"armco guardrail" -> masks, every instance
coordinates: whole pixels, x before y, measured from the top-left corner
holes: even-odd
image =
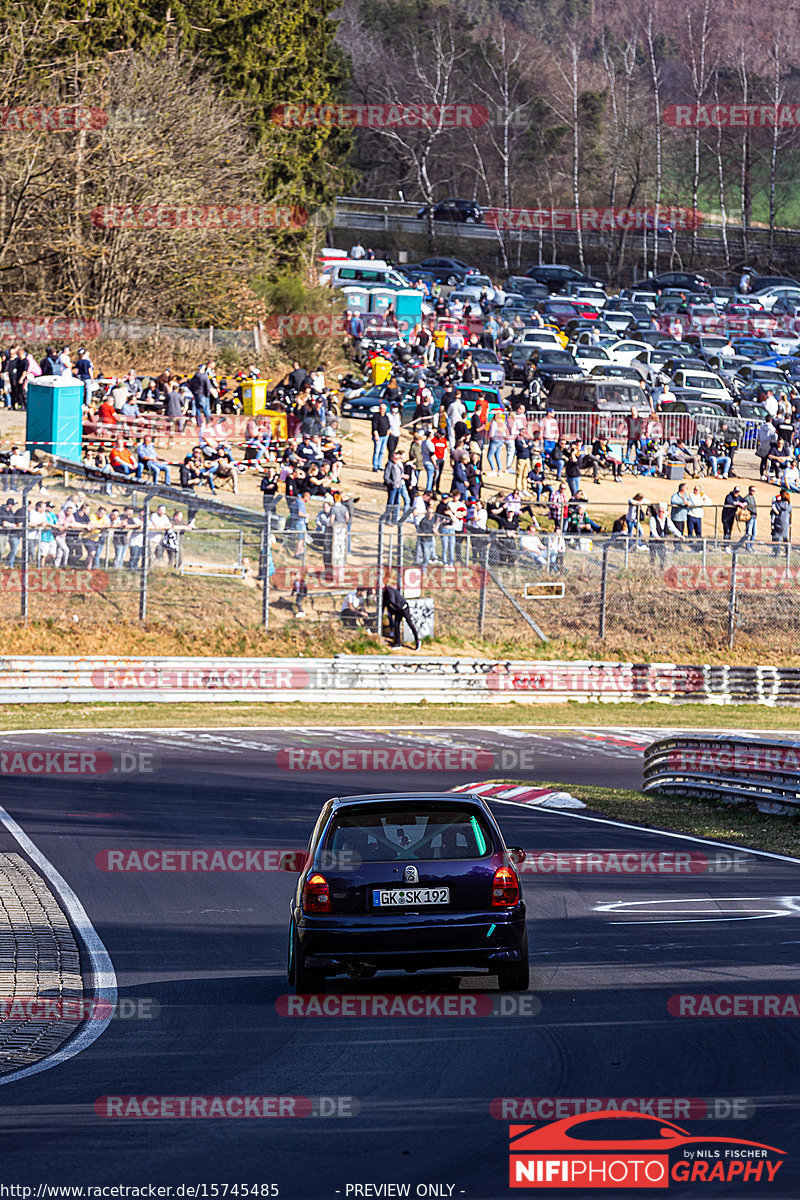
[[[444,657],[338,655],[332,658],[256,659],[232,658],[11,657],[0,658],[0,703],[86,702],[90,701],[201,702],[264,701],[346,702],[350,704],[486,702],[491,703],[524,703],[577,701],[728,704],[759,703],[770,705],[800,704],[800,669],[711,667],[656,664],[515,661]]]
[[[705,737],[701,735],[676,735],[656,740],[646,749],[644,764],[644,791],[686,796],[719,798],[729,802],[754,801],[762,811],[800,813],[800,742],[755,740],[751,737]]]

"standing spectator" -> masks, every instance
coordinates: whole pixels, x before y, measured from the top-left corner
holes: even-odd
[[[565,458],[565,475],[568,488],[572,497],[576,496],[581,489],[580,460],[581,457],[577,446],[574,442],[567,451]]]
[[[366,250],[358,240],[355,245],[351,247],[349,257],[352,259],[365,259],[367,254]]]
[[[422,468],[426,474],[426,491],[431,491],[435,490],[436,467],[437,460],[436,455],[436,448],[432,437],[430,431],[426,431],[422,437],[421,442]]]
[[[404,475],[402,457],[399,453],[395,452],[388,461],[384,473],[384,480],[387,491],[387,505],[385,515],[386,519],[391,522],[400,522],[405,518],[411,506],[411,502]],[[398,517],[399,499],[403,501],[404,508],[402,516]]]
[[[446,454],[448,447],[447,439],[442,431],[436,431],[431,438],[433,444],[435,461],[433,486],[433,490],[437,492],[441,490],[441,479],[444,467]]]
[[[47,346],[45,355],[41,362],[42,374],[45,376],[59,376],[61,373],[57,359],[56,352],[52,346]]]
[[[630,414],[626,419],[627,436],[626,461],[635,462],[640,449],[644,432],[645,422],[636,406],[632,406]]]
[[[58,373],[62,378],[69,379],[73,377],[72,366],[72,360],[70,356],[70,351],[68,346],[64,346],[57,358],[56,364],[60,369]]]
[[[774,499],[771,506],[771,530],[773,545],[773,556],[777,557],[780,553],[780,544],[789,542],[791,517],[791,505],[789,493],[783,489]]]
[[[300,494],[295,494],[289,500],[290,528],[296,535],[294,555],[301,558],[305,551],[305,540],[308,528],[308,517],[307,502],[310,498],[310,494],[307,490]]]
[[[501,451],[505,445],[508,431],[505,415],[500,409],[496,409],[493,413],[489,428],[489,446],[487,456],[487,473],[502,473],[501,458]],[[495,471],[490,471],[494,464]]]
[[[559,427],[554,415],[554,408],[547,408],[545,418],[541,421],[540,430],[542,441],[542,448],[545,459],[549,457],[559,440]]]
[[[75,375],[83,383],[84,389],[84,402],[89,405],[92,399],[94,372],[93,362],[83,346],[78,349],[78,357],[75,363]]]
[[[211,382],[207,371],[206,364],[200,364],[195,373],[188,381],[187,385],[192,395],[194,403],[194,414],[198,429],[202,428],[203,422],[211,420],[211,413],[210,404],[212,391]]]
[[[687,512],[687,537],[697,539],[702,538],[702,525],[703,509],[709,502],[708,498],[703,491],[700,484],[695,484],[690,496],[690,505]]]
[[[421,567],[423,573],[435,557],[435,534],[438,528],[438,519],[435,514],[432,499],[427,499],[424,503],[424,513],[416,522],[417,538],[415,553],[415,563]]]
[[[746,507],[747,520],[744,534],[740,544],[742,545],[746,552],[753,553],[754,549],[754,544],[757,531],[757,503],[755,493],[755,487],[751,485],[748,489],[748,493],[743,502]]]
[[[389,432],[387,442],[387,453],[390,460],[395,452],[399,443],[402,425],[402,419],[399,405],[396,403],[392,403],[388,413],[389,427]]]
[[[8,366],[8,373],[10,388],[10,408],[15,409],[26,409],[26,395],[28,375],[28,359],[22,347],[17,347],[14,357],[10,359]]]
[[[725,496],[721,513],[721,520],[724,540],[726,543],[730,541],[732,530],[738,515],[742,510],[743,502],[738,484]]]
[[[662,570],[666,565],[666,538],[671,536],[679,539],[683,536],[668,514],[666,504],[662,503],[651,506],[651,513],[649,523],[650,536],[648,544],[651,566],[655,566],[657,557]]]
[[[365,325],[362,316],[358,313],[354,313],[349,322],[349,331],[351,342],[351,352],[353,357],[357,359],[360,354],[362,342],[365,330]]]
[[[670,514],[672,522],[679,532],[682,538],[685,536],[687,516],[690,505],[689,499],[686,493],[686,484],[680,483],[670,500],[671,509]]]
[[[372,414],[371,425],[373,445],[373,456],[372,469],[373,473],[379,473],[383,468],[383,456],[387,449],[389,435],[391,426],[385,402],[380,402],[378,413]]]

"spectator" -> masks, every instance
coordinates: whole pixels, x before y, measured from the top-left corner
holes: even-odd
[[[383,456],[387,449],[390,426],[386,403],[381,402],[377,413],[373,414],[371,421],[371,426],[373,446],[373,458],[372,467],[373,473],[379,473],[383,468]]]
[[[789,543],[791,518],[791,507],[790,494],[785,490],[781,490],[771,504],[771,530],[773,545],[772,555],[776,557],[780,555],[780,545]]]
[[[729,456],[721,452],[723,449],[713,437],[709,435],[704,438],[699,447],[699,456],[706,463],[709,473],[717,477],[727,478],[730,470],[731,461]]]
[[[211,411],[210,407],[212,388],[206,364],[200,364],[195,373],[188,381],[188,388],[192,395],[194,404],[194,414],[198,429],[202,428],[204,421],[211,421]]]
[[[686,484],[680,483],[670,500],[670,514],[673,525],[678,529],[681,538],[685,537],[687,517],[690,505],[690,502],[686,492]]]
[[[695,484],[690,496],[690,505],[687,512],[687,537],[697,539],[702,538],[702,525],[703,509],[710,501],[703,491],[700,484]]]
[[[384,586],[382,595],[383,609],[388,615],[391,645],[398,648],[401,644],[401,632],[403,621],[408,625],[415,639],[415,649],[419,651],[421,644],[419,634],[413,620],[408,602],[400,590],[392,586]]]
[[[83,382],[84,390],[84,400],[87,404],[91,403],[92,398],[94,374],[94,367],[91,359],[84,347],[80,347],[78,351],[78,357],[75,363],[75,376]]]
[[[133,455],[126,445],[124,437],[118,436],[110,453],[110,462],[114,471],[127,477],[129,477],[135,473],[136,469],[136,465]]]
[[[141,481],[145,467],[153,477],[153,482],[157,485],[162,471],[164,476],[164,485],[171,486],[171,478],[170,465],[159,460],[157,450],[154,444],[152,435],[145,434],[143,440],[137,447],[137,456],[138,460],[136,472],[136,479]]]
[[[746,507],[747,517],[745,531],[741,542],[746,552],[753,553],[755,540],[757,531],[757,503],[755,493],[755,487],[751,485],[748,489],[748,493],[744,500]]]
[[[721,513],[724,540],[727,544],[730,540],[733,526],[742,510],[744,505],[739,486],[735,485],[725,497]]]
[[[666,567],[666,539],[670,536],[681,539],[683,535],[668,515],[666,504],[661,503],[651,506],[649,524],[650,536],[648,544],[651,566],[655,566],[658,558],[661,569]]]

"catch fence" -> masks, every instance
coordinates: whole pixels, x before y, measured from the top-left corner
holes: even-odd
[[[724,535],[660,542],[638,535],[518,533],[418,533],[410,522],[381,522],[378,529],[360,533],[343,523],[320,529],[280,516],[239,518],[232,510],[194,511],[140,493],[107,508],[114,525],[103,528],[104,515],[89,524],[43,525],[43,501],[30,494],[17,512],[0,519],[0,621],[43,620],[62,627],[138,621],[196,624],[200,645],[205,628],[253,629],[259,626],[277,633],[299,625],[339,630],[354,637],[388,631],[382,591],[387,583],[401,589],[421,637],[455,644],[538,645],[551,640],[650,648],[661,655],[702,657],[710,645],[796,648],[800,631],[800,557],[791,542],[746,541],[740,528],[726,542]],[[414,641],[406,625],[403,638]]]

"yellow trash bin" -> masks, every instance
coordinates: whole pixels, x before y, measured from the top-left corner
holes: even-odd
[[[372,361],[370,365],[372,384],[377,385],[383,384],[391,377],[393,370],[392,362],[382,357],[377,357]]]
[[[263,413],[266,407],[266,395],[270,380],[255,379],[244,382],[242,386],[243,411],[245,416],[251,416]]]

